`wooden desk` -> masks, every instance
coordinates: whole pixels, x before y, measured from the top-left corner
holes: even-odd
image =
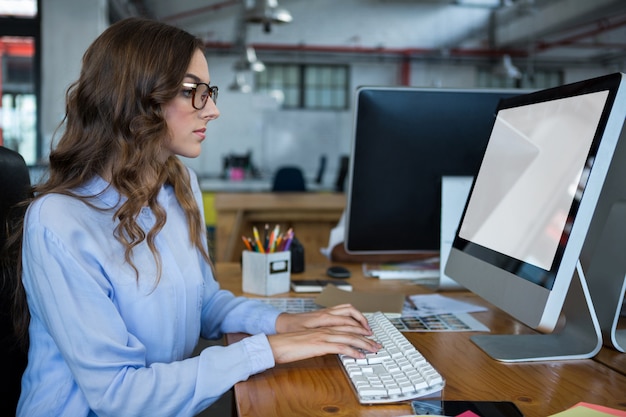
[[[252,226],[256,226],[260,229],[267,223],[272,227],[278,223],[284,232],[289,227],[293,227],[297,238],[305,246],[305,264],[319,263],[325,260],[319,249],[327,246],[331,228],[336,226],[345,207],[345,195],[337,193],[310,193],[216,193],[214,203],[216,214],[216,234],[215,245],[217,262],[238,262],[244,248],[241,235],[252,236]]]
[[[609,347],[603,347],[595,359],[603,364],[608,367],[626,376],[626,354]]]
[[[444,400],[478,400],[513,401],[526,417],[545,417],[564,410],[580,401],[584,401],[626,410],[626,376],[594,360],[561,361],[507,364],[492,360],[469,340],[470,332],[452,333],[404,333],[446,379]],[[280,365],[237,384],[234,389],[236,408],[240,417],[295,416],[366,416],[371,417],[408,415],[412,412],[409,403],[363,406],[359,404],[334,354],[285,365]],[[528,333],[532,331],[471,293],[465,292],[452,292],[445,295],[488,306],[490,311],[473,314],[490,329],[492,333]],[[383,281],[362,278],[359,265],[347,266],[353,270],[351,282],[355,290],[381,293],[398,291],[406,294],[427,293],[431,291],[404,281]],[[217,277],[223,287],[241,295],[241,274],[239,265],[217,263]],[[323,276],[325,265],[319,267],[309,266],[298,278],[314,278]],[[246,335],[227,335],[227,342],[232,343]],[[274,296],[285,298],[288,294]],[[289,296],[303,296],[293,293]]]

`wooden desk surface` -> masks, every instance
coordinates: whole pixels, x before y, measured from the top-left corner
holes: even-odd
[[[544,417],[554,414],[583,401],[626,410],[626,376],[593,359],[507,364],[492,360],[470,341],[471,332],[434,333],[404,333],[407,337],[446,379],[443,397],[448,400],[485,400],[514,402],[526,417]],[[402,416],[412,413],[409,403],[363,406],[359,404],[334,354],[289,364],[277,366],[237,384],[234,389],[238,416],[326,416],[377,416]],[[488,306],[490,311],[473,314],[476,318],[489,327],[492,333],[532,333],[530,329],[518,323],[504,313],[469,292],[450,292],[445,295]],[[358,265],[348,266],[354,271],[350,281],[356,291],[385,292],[402,292],[406,294],[429,293],[428,289],[403,281],[383,281],[363,278]],[[241,267],[234,263],[217,263],[217,277],[223,287],[241,295]],[[316,267],[307,265],[307,271],[292,278],[322,278],[326,264]],[[228,335],[227,339],[230,344],[246,335]],[[302,296],[302,294],[280,294],[273,297]]]

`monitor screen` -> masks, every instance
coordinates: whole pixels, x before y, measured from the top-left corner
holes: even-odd
[[[453,279],[535,329],[551,333],[557,324],[564,304],[574,285],[579,286],[583,298],[588,298],[588,291],[579,259],[594,215],[606,216],[595,210],[601,200],[616,201],[623,197],[623,191],[603,190],[603,185],[611,172],[611,167],[625,164],[624,156],[615,153],[626,115],[622,74],[617,74],[506,99],[500,103],[483,160],[468,199],[446,266],[446,273]],[[596,314],[590,305],[590,316]],[[574,276],[579,282],[571,283]]]
[[[442,176],[476,176],[495,118],[495,110],[500,99],[528,92],[519,90],[418,88],[402,87],[361,87],[356,91],[355,113],[346,214],[345,251],[354,254],[404,254],[440,251],[441,192]]]

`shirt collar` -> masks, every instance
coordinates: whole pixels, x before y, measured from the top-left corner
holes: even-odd
[[[127,198],[123,196],[108,182],[98,175],[95,176],[77,189],[77,194],[84,196],[94,196],[94,200],[98,200],[102,202],[104,206],[103,208],[113,208],[122,204]]]
[[[113,208],[118,207],[126,201],[128,198],[122,195],[108,182],[98,175],[95,175],[92,179],[86,182],[85,184],[78,188],[77,193],[84,196],[93,196],[102,202],[106,208]],[[164,207],[166,206],[169,201],[173,191],[171,186],[163,186],[157,197],[158,203]]]

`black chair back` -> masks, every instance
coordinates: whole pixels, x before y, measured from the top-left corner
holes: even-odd
[[[276,172],[274,177],[272,191],[277,192],[302,192],[306,191],[306,185],[303,173],[299,167],[291,166],[286,166],[278,169]]]
[[[0,416],[15,416],[17,404],[21,390],[21,378],[27,363],[27,356],[25,351],[19,347],[15,339],[10,307],[12,303],[11,295],[16,272],[14,262],[17,255],[6,248],[8,225],[19,219],[23,214],[23,210],[15,208],[16,204],[28,197],[30,192],[30,180],[28,167],[19,153],[0,146],[0,289],[0,369],[2,369],[3,388],[0,392]]]

